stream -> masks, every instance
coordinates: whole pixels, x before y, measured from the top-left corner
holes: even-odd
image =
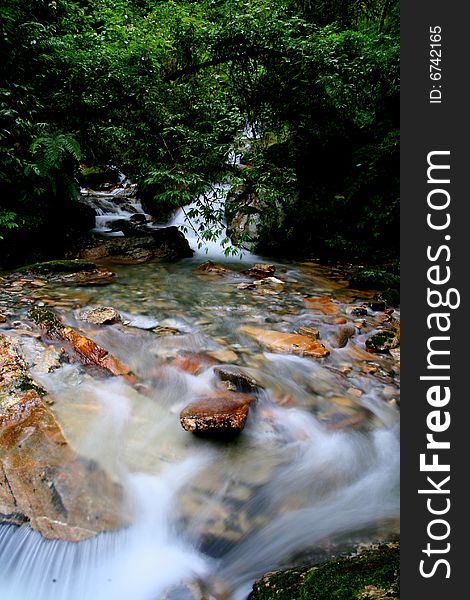
[[[131,368],[140,384],[132,387],[120,377],[105,378],[73,361],[47,373],[31,371],[54,400],[53,410],[71,446],[82,456],[97,462],[125,491],[127,527],[77,543],[46,540],[27,526],[0,525],[0,598],[8,600],[188,600],[192,583],[200,581],[210,597],[220,600],[245,600],[256,578],[273,569],[328,555],[351,544],[399,532],[399,362],[390,354],[365,352],[365,339],[389,321],[398,321],[399,314],[368,309],[356,317],[353,308],[362,306],[373,294],[350,289],[341,273],[312,261],[273,263],[283,288],[239,286],[253,280],[243,271],[265,259],[245,253],[241,258],[226,258],[214,242],[209,255],[228,270],[216,274],[196,270],[208,257],[203,251],[176,263],[150,262],[138,265],[112,265],[118,277],[105,287],[47,284],[29,294],[34,302],[53,307],[69,325],[75,326]],[[241,436],[229,442],[197,438],[180,427],[179,412],[196,396],[217,391],[221,384],[211,364],[193,373],[173,367],[171,359],[180,355],[210,356],[217,365],[236,365],[261,385]],[[292,333],[300,327],[316,327],[330,355],[319,359],[266,350],[241,329],[246,326]],[[81,320],[83,310],[110,305],[120,312],[124,323],[99,327]],[[341,322],[354,326],[356,332],[342,348],[334,343]],[[304,298],[327,297],[336,310],[324,311],[309,307]],[[158,335],[164,329],[176,335]]]

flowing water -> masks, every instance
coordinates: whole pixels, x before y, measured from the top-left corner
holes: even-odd
[[[118,278],[107,286],[88,287],[45,285],[32,294],[34,301],[54,305],[68,323],[79,328],[133,369],[139,384],[133,387],[120,378],[106,378],[72,361],[47,374],[32,371],[54,399],[53,411],[76,452],[97,462],[125,490],[128,527],[81,542],[46,541],[28,527],[0,526],[0,599],[5,600],[159,600],[168,592],[170,600],[187,600],[188,588],[177,587],[180,582],[205,581],[215,598],[245,599],[255,578],[272,569],[317,556],[322,557],[348,543],[396,532],[399,512],[399,459],[398,366],[391,355],[372,355],[364,351],[364,339],[383,324],[384,314],[370,311],[358,320],[349,309],[368,297],[349,289],[339,275],[316,264],[277,263],[276,275],[286,283],[283,289],[240,289],[238,285],[251,279],[242,273],[254,261],[251,255],[223,263],[231,270],[221,275],[194,270],[206,258],[201,253],[172,265],[153,262],[134,266],[113,266]],[[219,380],[210,364],[195,374],[174,368],[170,360],[183,351],[240,367],[262,386],[241,436],[229,442],[204,440],[187,433],[180,426],[179,413],[194,397],[221,389]],[[316,326],[331,354],[322,360],[266,351],[240,330],[245,325],[291,333],[301,325]],[[125,323],[100,328],[80,320],[82,310],[102,305],[116,307]],[[338,316],[356,326],[356,335],[342,348],[333,348]],[[325,296],[334,298],[338,314],[326,314],[305,307],[304,297]],[[157,327],[171,328],[180,335],[156,335]]]

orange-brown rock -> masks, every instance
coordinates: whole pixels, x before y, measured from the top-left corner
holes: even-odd
[[[256,264],[248,270],[244,272],[246,275],[259,278],[265,278],[274,275],[276,268],[273,264]]]
[[[349,338],[356,334],[356,330],[354,326],[345,326],[339,328],[333,335],[330,341],[331,345],[336,348],[341,348],[345,347],[348,342]]]
[[[209,273],[227,273],[229,270],[221,265],[213,262],[214,261],[208,261],[204,263],[203,263],[196,268],[196,271],[200,272]]]
[[[208,368],[218,363],[217,359],[212,357],[207,354],[187,351],[180,351],[171,361],[171,366],[181,371],[195,375],[204,369]]]
[[[303,335],[286,333],[270,330],[259,329],[259,328],[248,326],[241,328],[240,331],[255,339],[260,345],[273,352],[290,353],[319,358],[329,355],[329,350],[319,341]]]
[[[249,411],[250,404],[255,400],[254,396],[247,394],[241,394],[230,392],[226,392],[219,395],[199,397],[183,409],[180,415],[180,421],[183,428],[188,431],[200,434],[223,436],[236,434],[241,432],[244,427]]]
[[[104,369],[113,375],[123,377],[131,383],[135,382],[135,378],[130,369],[119,360],[110,354],[104,349],[90,339],[80,334],[70,327],[64,327],[61,339],[70,343],[72,347],[82,359],[84,363],[92,364]]]
[[[47,538],[77,541],[88,538],[100,532],[114,529],[122,525],[122,490],[93,462],[78,456],[68,443],[52,411],[41,398],[39,386],[29,376],[24,361],[16,354],[12,341],[0,335],[0,522],[19,523],[29,522],[30,526]]]
[[[299,326],[297,330],[297,333],[315,340],[319,339],[320,335],[320,334],[319,330],[315,327],[311,326]]]
[[[339,306],[332,301],[331,298],[325,296],[321,297],[305,298],[304,300],[305,304],[308,309],[318,311],[326,315],[331,315],[339,313]]]
[[[37,323],[46,334],[50,338],[69,342],[73,349],[85,364],[92,364],[101,368],[116,376],[122,376],[131,383],[135,383],[135,378],[129,368],[116,358],[111,355],[92,340],[74,330],[73,328],[64,325],[55,314],[50,311],[37,309],[32,309],[29,314],[33,321]]]

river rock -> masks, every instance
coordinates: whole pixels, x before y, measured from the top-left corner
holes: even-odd
[[[104,259],[114,263],[123,264],[139,264],[154,259],[165,261],[171,261],[193,256],[193,252],[184,236],[176,227],[172,226],[153,230],[149,235],[138,237],[100,237],[94,236],[89,239],[83,249],[79,252],[80,258],[91,260]]]
[[[228,367],[215,367],[214,372],[219,378],[222,381],[226,381],[234,385],[237,392],[254,394],[263,389],[263,386],[257,382],[254,378],[247,374],[244,370],[237,367]]]
[[[209,273],[225,273],[230,272],[228,271],[230,270],[223,266],[218,264],[211,261],[207,261],[196,268],[196,271],[200,272]]]
[[[367,316],[368,313],[367,308],[363,307],[355,306],[351,306],[353,307],[347,307],[346,312],[352,316],[353,317],[360,317]]]
[[[5,323],[7,320],[6,316],[1,313],[0,314],[0,323]]]
[[[239,433],[243,430],[249,411],[250,404],[255,400],[255,396],[230,392],[226,392],[218,395],[200,397],[188,405],[181,411],[180,420],[182,427],[187,431],[207,435],[216,435],[222,437],[230,436]]]
[[[100,532],[111,530],[122,525],[121,509],[123,497],[121,488],[112,482],[104,472],[94,463],[78,456],[71,448],[53,414],[42,398],[46,394],[30,376],[24,362],[15,351],[13,340],[0,334],[0,522],[20,524],[26,522],[46,538],[73,541],[84,540]]]
[[[300,335],[308,337],[314,340],[316,340],[320,338],[320,334],[319,330],[315,327],[309,326],[299,326],[296,333]]]
[[[18,273],[34,276],[52,282],[79,285],[89,285],[105,283],[109,283],[114,280],[115,274],[107,269],[99,268],[95,263],[88,261],[87,260],[56,260],[37,263],[21,268]],[[31,284],[37,286],[40,281],[35,281]]]
[[[260,345],[273,352],[290,353],[318,358],[322,358],[327,356],[331,353],[322,343],[309,337],[297,334],[286,333],[270,330],[265,330],[249,326],[241,327],[240,331],[255,339]]]
[[[272,288],[277,290],[281,290],[285,287],[285,282],[275,277],[270,276],[265,278],[254,281],[254,285],[257,287],[267,287]]]
[[[243,282],[237,285],[237,289],[242,290],[255,290],[256,288],[254,282]]]
[[[176,336],[181,335],[184,333],[183,332],[174,327],[158,326],[157,327],[152,329],[152,330],[156,335],[161,336]]]
[[[395,348],[399,346],[400,342],[399,336],[396,332],[389,330],[381,330],[381,331],[371,336],[366,340],[365,344],[366,348],[369,352],[384,353],[388,353],[388,351]]]
[[[222,349],[218,350],[208,351],[207,354],[211,357],[215,359],[219,362],[226,363],[232,363],[238,361],[238,356],[233,350],[229,349]]]
[[[35,373],[46,374],[52,372],[60,367],[64,359],[63,349],[59,350],[52,345],[45,345],[35,338],[35,334],[22,335],[16,339],[16,348],[21,356],[28,365],[30,369],[34,369]],[[19,334],[18,331],[14,333]]]
[[[69,342],[73,349],[84,364],[91,364],[101,368],[111,374],[117,376],[122,376],[130,383],[135,383],[135,378],[129,368],[93,341],[70,327],[63,324],[55,314],[47,310],[34,308],[29,311],[29,316],[45,333],[48,337]]]
[[[304,301],[305,304],[308,309],[318,311],[326,315],[333,315],[339,313],[339,306],[333,302],[331,298],[324,296],[326,297],[321,297],[305,298]]]
[[[253,277],[260,278],[264,278],[268,277],[273,276],[276,270],[275,265],[258,263],[245,272],[244,270],[244,274]]]
[[[399,543],[392,542],[365,548],[359,545],[351,555],[338,557],[322,562],[293,569],[268,573],[255,583],[247,600],[263,600],[277,598],[281,600],[302,598],[315,599],[345,598],[353,600],[395,600],[400,597],[399,588],[400,558]]]
[[[355,326],[345,326],[339,328],[333,335],[331,338],[330,343],[333,347],[337,348],[341,348],[345,347],[351,337],[355,335],[356,331]]]
[[[121,316],[118,311],[111,307],[99,307],[85,312],[80,315],[80,318],[85,321],[97,325],[106,325],[121,322]]]
[[[386,303],[384,301],[378,300],[370,300],[366,302],[365,301],[364,305],[374,311],[384,311],[386,307]]]
[[[178,370],[195,375],[207,368],[213,366],[218,363],[218,360],[207,354],[181,350],[176,356],[171,359],[170,365]]]

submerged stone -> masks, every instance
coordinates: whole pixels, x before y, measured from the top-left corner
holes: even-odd
[[[322,343],[309,337],[297,334],[286,333],[270,330],[265,330],[254,327],[249,326],[240,328],[241,332],[246,334],[255,339],[261,345],[272,352],[291,353],[311,357],[320,358],[328,356],[330,352]]]
[[[275,277],[270,276],[265,278],[254,281],[254,285],[257,287],[269,287],[280,290],[284,288],[285,282]]]
[[[308,309],[318,311],[326,315],[333,315],[339,313],[339,306],[333,302],[331,298],[324,296],[326,297],[318,297],[306,298],[304,299],[305,305]]]
[[[188,351],[181,350],[176,356],[171,359],[170,365],[178,370],[195,375],[201,371],[218,363],[217,359],[210,356],[208,354]]]
[[[337,348],[341,348],[345,347],[351,337],[355,335],[357,329],[353,326],[343,326],[338,329],[333,335],[330,342],[333,347]]]

